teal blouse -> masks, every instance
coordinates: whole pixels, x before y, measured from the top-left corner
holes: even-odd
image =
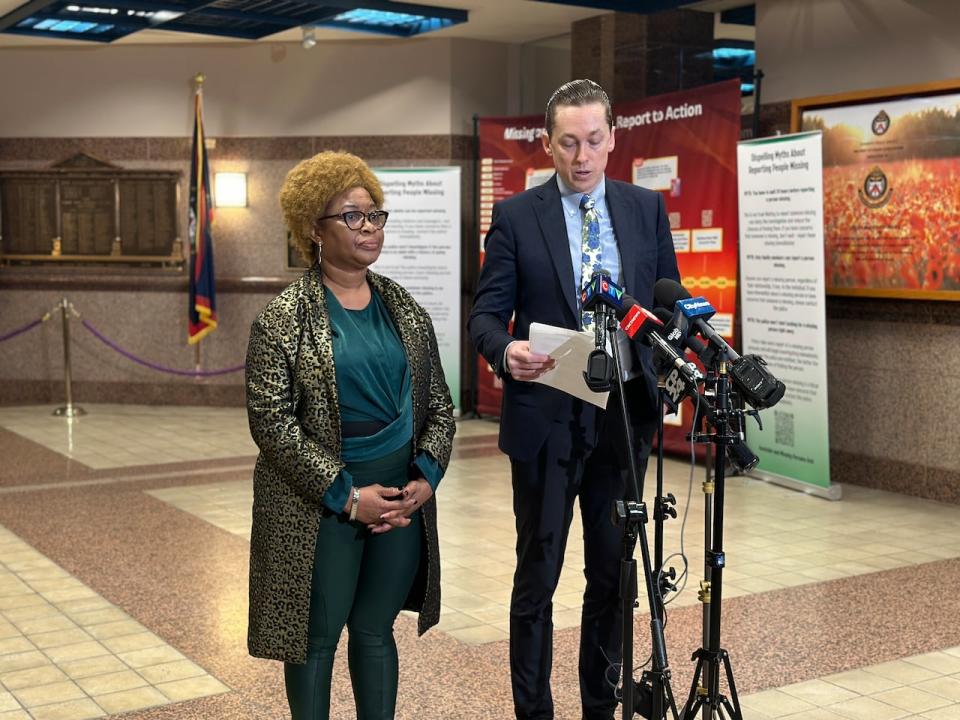
[[[342,438],[342,458],[346,463],[371,460],[394,452],[413,440],[413,418],[410,373],[404,348],[391,318],[379,295],[373,290],[370,303],[361,310],[344,309],[333,292],[328,289],[325,293],[332,334],[341,423],[371,421],[386,426],[372,436]],[[342,512],[353,483],[350,473],[344,468],[323,496],[324,505],[335,513]],[[413,463],[435,492],[443,474],[439,464],[428,453],[421,451],[414,459]]]

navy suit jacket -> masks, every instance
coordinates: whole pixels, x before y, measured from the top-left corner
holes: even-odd
[[[477,350],[504,381],[499,446],[509,457],[523,461],[532,459],[542,446],[554,421],[572,417],[573,397],[539,383],[513,380],[503,366],[504,350],[513,339],[528,340],[531,321],[573,329],[579,327],[578,307],[570,249],[559,188],[555,174],[548,182],[495,204],[485,244],[485,258],[467,328]],[[664,200],[662,194],[606,178],[606,198],[621,259],[621,284],[643,307],[652,308],[654,283],[663,276],[680,281]],[[645,377],[628,382],[624,390],[632,413],[650,417],[655,410],[656,384],[649,348],[639,349]],[[515,320],[512,335],[506,331],[512,316]]]

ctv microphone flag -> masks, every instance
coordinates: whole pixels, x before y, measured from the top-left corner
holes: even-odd
[[[211,225],[213,218],[209,174],[202,119],[202,74],[196,77],[195,108],[189,198],[188,231],[190,251],[189,303],[188,308],[188,343],[195,344],[217,327],[217,322]]]
[[[624,290],[612,281],[609,271],[601,268],[594,271],[590,281],[586,284],[581,292],[581,307],[583,311],[592,311],[601,303],[617,310],[621,309],[623,305]]]

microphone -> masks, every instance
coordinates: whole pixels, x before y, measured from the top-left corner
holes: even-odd
[[[701,297],[693,298],[683,286],[675,281],[668,278],[662,278],[656,282],[654,289],[654,295],[656,303],[669,309],[680,310],[692,326],[696,327],[700,334],[714,346],[725,359],[734,362],[740,357],[712,327],[706,321],[715,314],[715,310],[705,298]]]
[[[583,287],[580,297],[582,310],[594,313],[595,350],[591,352],[587,362],[587,370],[582,374],[588,387],[595,392],[609,391],[612,387],[611,380],[614,374],[614,363],[606,351],[607,316],[611,311],[616,312],[622,308],[623,289],[614,283],[609,270],[598,268],[593,273],[589,282]]]
[[[661,334],[665,328],[664,323],[655,315],[638,304],[635,299],[624,293],[623,300],[623,311],[616,314],[621,318],[620,327],[629,338],[643,342],[654,350],[654,357],[660,367],[670,369],[666,379],[666,394],[670,404],[675,410],[685,394],[697,394],[697,385],[704,379],[696,365],[688,360],[669,342]]]
[[[707,321],[716,311],[704,297],[693,298],[682,285],[668,278],[662,278],[655,283],[654,294],[657,303],[668,308],[675,307],[674,318],[679,313],[707,339],[711,347],[720,357],[731,362],[730,375],[736,387],[750,406],[758,410],[774,406],[785,394],[785,385],[771,373],[762,357],[753,354],[742,356],[735,352]],[[711,353],[698,354],[706,365],[712,363]]]
[[[590,280],[583,288],[581,295],[581,305],[583,311],[592,311],[601,304],[619,311],[623,306],[624,290],[613,282],[609,269],[599,268],[593,272]]]
[[[599,380],[601,374],[612,377],[613,365],[606,353],[608,316],[622,309],[624,290],[613,282],[610,271],[604,268],[597,268],[593,273],[590,280],[581,291],[581,306],[583,311],[590,311],[594,313],[595,350],[588,360],[587,383],[591,388],[604,386]]]
[[[685,317],[680,313],[679,319],[676,313],[671,314],[666,308],[656,307],[653,311],[657,318],[663,322],[667,331],[666,338],[669,342],[683,347],[691,351],[698,357],[706,350],[707,346],[695,336],[688,335],[689,329],[685,322]]]

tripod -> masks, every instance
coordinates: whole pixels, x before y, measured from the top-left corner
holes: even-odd
[[[743,720],[729,656],[726,650],[720,647],[720,635],[722,604],[722,577],[725,560],[723,548],[723,517],[725,482],[725,469],[729,448],[741,443],[738,434],[731,432],[730,420],[742,417],[742,411],[732,406],[727,360],[720,360],[715,375],[715,404],[711,412],[705,413],[699,405],[691,430],[694,441],[715,444],[713,482],[704,482],[704,491],[707,497],[705,579],[701,584],[700,598],[704,605],[704,645],[692,654],[697,663],[689,697],[683,711],[682,720],[694,720],[702,708],[704,720],[718,717],[722,720]],[[695,430],[705,418],[714,425],[714,433],[699,433]],[[720,690],[721,664],[724,670],[730,697],[723,695]],[[710,515],[712,493],[712,523]]]
[[[622,720],[630,720],[636,714],[655,720],[664,720],[668,706],[674,720],[678,720],[678,714],[670,682],[671,672],[668,664],[662,617],[659,583],[654,582],[646,530],[648,515],[646,506],[642,501],[643,480],[638,474],[630,421],[624,390],[620,349],[615,338],[617,323],[613,314],[601,306],[597,312],[597,322],[603,322],[611,339],[613,368],[605,368],[594,375],[595,366],[591,362],[587,376],[588,385],[597,384],[601,374],[608,388],[611,374],[615,379],[620,411],[624,432],[629,484],[626,498],[615,502],[612,521],[622,530],[622,555],[620,567],[620,584],[622,619]],[[633,612],[636,605],[637,563],[633,554],[639,540],[646,592],[649,606],[652,647],[652,668],[644,673],[640,683],[635,683],[632,677],[633,657]],[[660,515],[661,507],[658,495],[656,512]],[[658,493],[662,481],[658,475]]]

